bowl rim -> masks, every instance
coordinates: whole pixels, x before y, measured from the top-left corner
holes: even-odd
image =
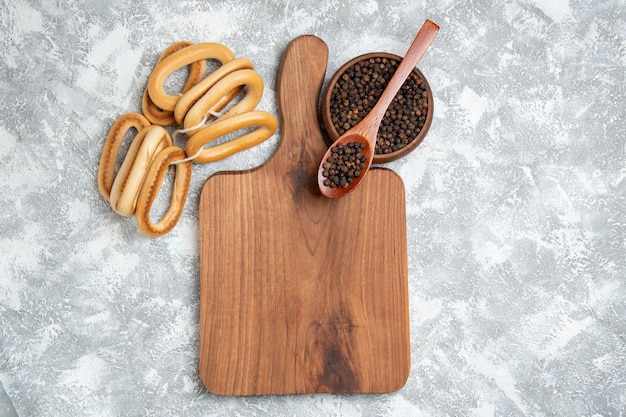
[[[379,57],[384,58],[393,59],[399,62],[402,60],[402,56],[387,52],[370,52],[358,56],[351,59],[338,68],[328,82],[323,93],[321,103],[321,116],[324,129],[326,134],[325,137],[329,146],[337,140],[340,136],[335,128],[330,115],[330,100],[334,86],[346,70],[358,62],[371,58]],[[412,70],[424,81],[428,102],[428,109],[424,125],[417,136],[401,149],[387,154],[374,154],[373,161],[374,164],[380,164],[390,162],[400,158],[406,155],[415,149],[423,140],[431,126],[434,113],[434,99],[431,88],[426,78],[417,66]]]

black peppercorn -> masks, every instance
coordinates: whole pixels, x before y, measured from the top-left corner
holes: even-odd
[[[338,80],[332,91],[330,99],[330,117],[337,133],[341,135],[361,121],[372,109],[396,70],[399,63],[396,59],[376,57],[362,60],[348,68]],[[409,144],[413,139],[417,137],[424,125],[428,108],[428,95],[424,81],[418,76],[416,72],[412,72],[407,79],[390,105],[381,123],[375,148],[375,154],[387,154],[401,149]]]
[[[365,168],[366,158],[362,152],[366,144],[359,142],[351,142],[344,145],[340,143],[332,146],[332,155],[322,164],[322,176],[325,178],[323,184],[328,187],[335,188],[347,188],[353,181],[355,177],[359,177],[361,172]]]

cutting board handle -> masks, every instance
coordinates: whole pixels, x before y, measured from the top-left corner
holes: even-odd
[[[284,52],[277,81],[277,97],[280,119],[281,138],[276,152],[268,163],[278,174],[288,176],[298,185],[308,187],[316,182],[316,169],[327,147],[321,129],[318,114],[319,95],[323,84],[327,66],[328,48],[324,41],[314,35],[302,35],[291,41]]]

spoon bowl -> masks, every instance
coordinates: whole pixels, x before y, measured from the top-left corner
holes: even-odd
[[[318,171],[318,183],[324,195],[331,198],[337,198],[344,195],[352,189],[356,188],[363,179],[373,160],[375,149],[365,136],[353,130],[340,137],[336,142],[334,142],[326,153]],[[329,159],[333,157],[334,152],[338,147],[345,147],[355,143],[364,144],[360,154],[365,158],[364,165],[364,169],[359,169],[358,175],[351,176],[347,188],[329,184],[328,171],[325,165]]]
[[[374,157],[377,134],[385,112],[404,82],[425,52],[439,31],[439,26],[430,20],[426,20],[419,31],[390,81],[375,105],[366,117],[336,140],[323,157],[318,170],[318,185],[322,194],[330,198],[340,198],[354,190],[362,181],[371,166]],[[329,176],[334,174],[328,172],[328,165],[334,162],[333,151],[338,145],[343,146],[353,145],[356,143],[360,144],[361,156],[365,158],[364,165],[358,168],[358,174],[350,179],[338,184],[333,184],[328,181]],[[348,172],[352,169],[352,165],[349,165]]]

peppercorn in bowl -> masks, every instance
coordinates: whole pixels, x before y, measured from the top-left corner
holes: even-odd
[[[329,81],[322,97],[321,108],[321,119],[329,140],[333,142],[363,119],[375,105],[403,58],[390,53],[376,52],[359,56],[342,65]],[[433,115],[433,96],[429,85],[422,73],[415,67],[388,108],[379,128],[373,163],[386,163],[404,156],[413,150],[422,142],[431,124]]]

